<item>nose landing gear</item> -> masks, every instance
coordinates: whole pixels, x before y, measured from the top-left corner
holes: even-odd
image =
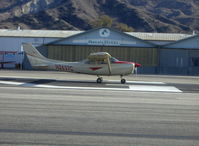
[[[103,82],[103,78],[98,76],[97,80],[95,81],[98,83],[102,83]]]
[[[121,84],[125,84],[126,83],[126,79],[123,78],[123,75],[119,76],[121,77]]]
[[[121,79],[121,84],[125,84],[126,83],[126,79]]]

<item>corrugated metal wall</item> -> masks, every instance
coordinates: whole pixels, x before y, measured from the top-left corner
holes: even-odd
[[[160,49],[160,60],[159,73],[162,74],[173,74],[190,75],[198,75],[199,73],[199,52],[198,50],[184,49]]]
[[[199,75],[199,50],[190,50],[189,53],[189,63],[188,74],[191,75]]]
[[[51,46],[47,46],[48,50],[48,57],[52,59],[70,61],[79,61],[84,59],[92,52],[108,52],[114,57],[120,60],[131,61],[137,62],[142,64],[144,66],[156,66],[158,65],[158,61],[157,56],[158,56],[157,52],[157,48],[141,48],[121,47],[114,47],[102,46],[74,46],[55,45]]]

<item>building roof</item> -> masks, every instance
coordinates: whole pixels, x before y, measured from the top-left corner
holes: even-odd
[[[196,35],[193,35],[189,37],[182,39],[181,40],[170,43],[163,46],[165,48],[171,48],[169,47],[173,48],[190,49],[199,49],[198,46],[199,35],[198,34],[194,34]]]
[[[82,32],[84,31],[74,31],[66,30],[68,31],[60,30],[20,30],[22,29],[18,30],[4,29],[0,29],[0,37],[39,37],[56,38],[63,38],[68,37]]]
[[[128,34],[144,40],[159,41],[176,41],[187,38],[188,37],[192,36],[193,35],[186,34],[170,33],[151,33],[135,32],[125,32]]]
[[[0,37],[38,37],[55,38],[64,38],[69,37],[83,32],[85,31],[80,31],[62,30],[25,30],[21,29],[17,30],[5,29],[0,29]],[[124,32],[127,34],[138,38],[143,40],[160,41],[176,41],[187,38],[193,36],[189,34],[165,33],[152,33],[134,32]]]

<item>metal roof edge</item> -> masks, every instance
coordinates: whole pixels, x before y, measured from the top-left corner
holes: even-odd
[[[22,29],[18,30],[6,29],[0,29],[0,33],[1,35],[0,37],[38,37],[55,38],[61,38],[69,36],[75,34],[82,32],[84,31],[65,30],[34,30]]]
[[[196,37],[199,37],[199,34],[196,34],[192,35],[186,38],[178,40],[179,41],[172,42],[168,44],[164,45],[161,45],[161,47],[168,47],[168,46],[180,43],[184,41],[192,39]]]

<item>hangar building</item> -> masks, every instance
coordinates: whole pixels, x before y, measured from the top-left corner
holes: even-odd
[[[182,34],[154,33],[150,33],[120,32],[116,30],[109,28],[103,27],[105,28],[99,28],[87,31],[59,31],[37,30],[12,30],[18,32],[14,35],[10,34],[11,35],[2,36],[0,29],[0,43],[5,44],[5,42],[12,42],[14,48],[18,48],[21,52],[21,42],[30,42],[37,46],[39,50],[43,55],[53,59],[71,61],[78,61],[86,58],[91,52],[104,51],[109,52],[113,56],[120,60],[124,60],[137,62],[142,64],[142,66],[138,71],[139,73],[150,74],[169,74],[192,75],[199,75],[199,35],[193,34],[194,35]],[[26,69],[30,68],[30,65],[26,62],[27,57],[23,62],[23,68]],[[2,48],[0,49],[7,50],[9,48]],[[17,41],[18,45],[14,45]],[[7,45],[0,45],[5,46]]]
[[[39,46],[53,41],[79,33],[81,33],[81,31],[61,31],[41,30],[25,30],[17,29],[19,30],[4,29],[0,29],[0,69],[3,68],[15,68],[16,66],[16,64],[22,64],[27,60],[24,60],[24,56],[23,52],[22,43],[26,42],[27,43],[31,43],[35,46]],[[30,66],[26,66],[25,64],[24,68],[30,68]]]

